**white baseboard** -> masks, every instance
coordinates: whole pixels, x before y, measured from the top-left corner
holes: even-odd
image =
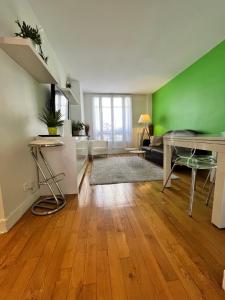
[[[36,192],[28,197],[15,209],[4,219],[0,219],[0,234],[3,233],[8,232],[11,227],[17,222],[30,207],[39,197],[39,191]]]
[[[225,292],[225,271],[224,269],[223,275],[222,288]]]
[[[0,222],[0,234],[7,232],[6,225],[6,221],[5,220],[7,219],[1,219]]]

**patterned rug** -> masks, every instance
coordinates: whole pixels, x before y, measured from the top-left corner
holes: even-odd
[[[160,167],[142,158],[134,156],[123,156],[121,157],[112,157],[100,159],[95,159],[93,163],[92,168],[90,179],[90,185],[96,185],[111,184],[120,183],[140,182],[149,181],[159,181],[163,180],[163,169]],[[177,179],[177,176],[173,175],[171,179]]]

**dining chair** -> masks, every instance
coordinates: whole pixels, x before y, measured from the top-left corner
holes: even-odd
[[[173,165],[170,173],[163,187],[161,192],[164,192],[164,190],[172,174],[175,167],[175,166],[179,165],[181,166],[185,166],[192,169],[191,190],[189,201],[188,213],[191,218],[192,214],[192,210],[194,198],[195,189],[196,185],[196,178],[197,170],[211,170],[216,168],[217,166],[216,159],[210,155],[200,155],[202,156],[195,155],[196,149],[186,148],[173,146],[177,156]],[[207,204],[207,199],[206,202]]]

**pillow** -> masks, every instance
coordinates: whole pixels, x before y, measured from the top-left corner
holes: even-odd
[[[143,142],[143,146],[147,146],[147,148],[150,144],[150,140],[148,139],[144,139]]]
[[[151,136],[150,139],[150,145],[153,146],[159,146],[163,144],[163,136]]]

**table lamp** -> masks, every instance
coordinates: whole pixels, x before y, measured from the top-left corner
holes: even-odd
[[[141,136],[140,143],[142,145],[145,133],[146,133],[149,139],[150,139],[150,133],[148,129],[148,126],[151,121],[151,118],[149,114],[141,114],[138,121],[139,124],[143,124],[146,126],[143,129]]]

